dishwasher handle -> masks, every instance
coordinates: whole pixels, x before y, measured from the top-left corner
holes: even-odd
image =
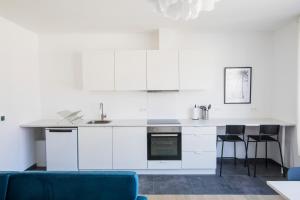
[[[49,132],[62,133],[74,132],[72,131],[75,129],[48,129]]]

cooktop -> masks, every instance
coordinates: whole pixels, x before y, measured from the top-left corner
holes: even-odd
[[[147,124],[151,125],[154,124],[180,124],[180,122],[176,119],[148,119],[147,122]]]

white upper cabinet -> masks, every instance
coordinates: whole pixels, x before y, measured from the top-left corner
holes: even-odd
[[[211,88],[213,84],[212,80],[214,80],[213,78],[215,71],[215,67],[213,64],[213,59],[209,56],[206,55],[205,52],[193,50],[181,50],[179,54],[180,81],[180,90],[206,90]]]
[[[178,55],[178,51],[166,50],[168,51],[162,50],[151,50],[147,51],[147,89],[150,90],[178,90],[179,88],[179,76]]]
[[[83,83],[83,87],[85,90],[94,91],[110,91],[114,90],[114,51],[90,51],[88,52],[84,52],[82,56],[82,63]]]
[[[142,90],[146,90],[146,50],[133,50],[129,51],[116,51],[115,58],[115,89],[121,91]]]

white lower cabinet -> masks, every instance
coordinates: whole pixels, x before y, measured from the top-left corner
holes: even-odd
[[[78,131],[78,143],[79,165],[79,170],[95,170],[108,169],[112,169],[112,162],[113,164],[112,158],[113,154],[112,153],[112,127],[80,127]]]
[[[182,169],[216,169],[216,127],[183,127],[182,130]]]
[[[216,151],[216,135],[202,134],[197,134],[193,135],[185,135],[183,136],[182,145],[183,146],[182,149],[184,151]]]
[[[147,161],[147,127],[78,127],[78,150],[79,170],[108,170],[112,169],[121,170],[178,170],[182,169],[191,170],[216,170],[216,127],[182,127],[182,161],[170,161],[166,160],[158,161]]]
[[[202,152],[183,152],[182,157],[182,168],[187,169],[215,169],[216,167],[216,152],[206,152],[200,151]]]
[[[114,127],[113,130],[113,169],[147,169],[147,134],[146,127]]]

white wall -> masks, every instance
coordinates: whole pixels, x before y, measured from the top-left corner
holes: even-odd
[[[173,93],[149,93],[137,92],[133,93],[127,92],[104,92],[93,93],[82,91],[80,87],[81,82],[80,77],[80,52],[85,49],[157,49],[157,33],[149,33],[125,34],[106,34],[92,35],[80,34],[58,35],[40,35],[40,58],[42,98],[42,113],[44,118],[57,118],[56,112],[63,109],[82,109],[86,115],[86,118],[93,118],[97,117],[98,111],[98,102],[103,101],[109,118],[164,118],[168,117],[175,118],[190,118],[190,110],[195,103],[200,104],[212,103],[214,109],[210,115],[215,118],[226,117],[241,117],[245,118],[254,117],[266,117],[270,116],[270,108],[269,104],[270,96],[270,86],[268,83],[270,78],[272,41],[269,33],[225,33],[221,34],[211,33],[200,34],[192,33],[184,33],[176,34],[171,44],[170,48],[198,49],[207,55],[215,58],[215,65],[211,70],[215,70],[214,84],[211,90],[207,91],[196,91]],[[252,66],[254,75],[253,86],[253,103],[250,105],[223,105],[223,70],[225,66]],[[159,45],[161,47],[162,40],[160,32]],[[199,74],[199,78],[204,75]]]
[[[217,118],[229,117],[233,118],[270,117],[270,108],[269,102],[271,93],[270,92],[271,87],[269,83],[271,78],[270,71],[272,67],[272,44],[271,33],[258,33],[254,32],[248,33],[220,32],[222,33],[188,32],[177,32],[166,29],[162,29],[159,33],[159,45],[160,49],[190,49],[202,52],[204,57],[210,57],[214,62],[211,69],[215,72],[214,80],[207,84],[213,83],[209,90],[194,92],[182,92],[168,95],[162,94],[152,94],[149,101],[151,110],[147,111],[153,116],[158,116],[162,113],[159,113],[160,110],[166,109],[165,105],[159,103],[160,99],[173,99],[169,106],[169,110],[173,110],[172,115],[181,118],[190,118],[189,109],[194,104],[205,104],[212,103],[213,109],[210,117]],[[231,66],[253,66],[253,85],[252,104],[248,105],[224,105],[223,100],[223,79],[224,67]],[[199,74],[200,78],[206,74]],[[150,105],[154,102],[155,106]]]
[[[142,33],[130,34],[126,33],[112,34],[78,34],[56,35],[40,35],[40,65],[42,112],[44,118],[57,118],[56,112],[65,109],[72,109],[70,110],[82,109],[86,118],[99,118],[99,103],[103,100],[105,111],[110,118],[146,118],[145,106],[146,104],[146,94],[138,92],[134,93],[123,92],[119,93],[111,92],[90,92],[82,91],[81,86],[81,51],[88,49],[110,49],[114,48],[127,49],[150,49],[157,48],[157,37],[155,33]]]
[[[298,52],[298,60],[297,77],[297,95],[298,93],[297,98],[297,123],[299,126],[300,122],[300,106],[298,102],[299,102],[300,98],[300,85],[299,87],[300,83],[300,16],[298,19],[298,50],[297,48]],[[298,140],[297,139],[298,145],[297,145],[298,147],[298,156],[300,156],[300,133],[297,132],[297,136]]]
[[[32,130],[19,128],[19,124],[23,122],[33,120],[39,118],[40,108],[40,99],[39,82],[38,78],[39,74],[38,63],[38,38],[36,34],[26,30],[0,17],[0,103],[0,115],[6,115],[6,121],[0,123],[0,170],[23,170],[35,163],[34,152],[34,135]]]
[[[298,76],[298,39],[299,41],[298,20],[293,20],[293,21],[281,28],[276,31],[273,38],[274,42],[274,59],[273,76],[274,76],[272,81],[273,85],[272,90],[272,113],[273,117],[279,119],[290,122],[297,123],[297,109],[298,105],[297,100]],[[291,166],[300,166],[300,158],[298,154],[297,134],[297,130],[294,128],[289,128],[286,132],[287,137],[286,140],[286,147],[287,162],[289,162]],[[279,162],[279,153],[280,152],[276,151],[274,156]]]

